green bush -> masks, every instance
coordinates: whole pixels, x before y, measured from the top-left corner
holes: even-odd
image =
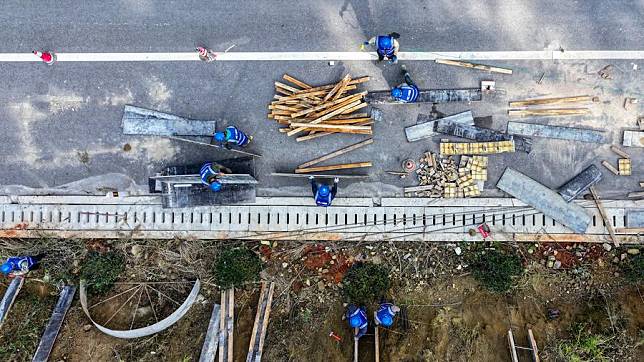
[[[592,333],[591,330],[581,323],[572,328],[573,338],[560,342],[557,348],[558,357],[563,360],[575,362],[590,361],[609,361],[604,352],[610,347],[608,343],[611,338]]]
[[[93,252],[89,253],[82,263],[80,271],[80,278],[87,281],[87,291],[91,294],[102,294],[110,290],[125,268],[125,262],[123,256],[115,252],[111,251],[103,254]]]
[[[620,268],[624,276],[629,282],[636,283],[640,282],[644,280],[644,255],[640,253],[631,257],[625,261],[620,264]]]
[[[369,263],[361,263],[353,266],[349,269],[343,280],[343,291],[345,295],[351,303],[366,304],[372,302],[386,293],[389,288],[390,283],[388,270],[381,266]]]
[[[479,250],[470,255],[467,259],[475,279],[487,289],[494,292],[501,293],[508,291],[513,285],[513,281],[514,277],[521,275],[523,271],[523,267],[520,258],[516,255],[507,253],[497,250],[487,250],[483,251]]]
[[[217,284],[224,288],[228,288],[259,280],[259,274],[262,269],[262,264],[259,256],[244,246],[239,248],[227,248],[221,251],[215,262],[214,269],[214,274]]]

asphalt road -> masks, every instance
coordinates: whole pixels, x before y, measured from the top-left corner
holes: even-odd
[[[265,117],[273,91],[272,83],[286,72],[312,84],[335,82],[345,73],[373,76],[368,90],[382,90],[401,82],[399,68],[367,62],[343,62],[331,67],[323,62],[121,63],[58,63],[51,67],[38,63],[0,63],[0,166],[0,184],[50,188],[89,177],[104,175],[97,184],[145,184],[147,176],[167,165],[199,162],[227,157],[211,150],[152,137],[122,136],[119,128],[123,104],[131,104],[200,119],[221,119],[221,125],[234,124],[256,136],[253,148],[265,156],[257,165],[262,194],[302,194],[306,189],[301,180],[279,179],[267,176],[272,171],[290,171],[298,164],[358,140],[350,135],[298,144],[276,131],[277,126]],[[218,50],[245,51],[356,51],[360,42],[378,33],[398,30],[405,51],[538,50],[548,47],[575,50],[644,50],[641,28],[643,1],[541,2],[509,2],[400,1],[392,4],[380,1],[254,1],[232,2],[189,1],[121,1],[90,4],[66,1],[52,3],[7,1],[0,3],[0,52],[26,52],[39,47],[64,52],[190,51],[197,42]],[[599,80],[595,72],[607,62],[524,62],[494,63],[515,69],[514,76],[488,74],[424,62],[410,62],[408,66],[420,88],[477,87],[481,79],[494,79],[503,91],[479,104],[438,106],[439,111],[448,114],[472,108],[476,116],[494,116],[493,127],[503,130],[508,100],[543,95],[596,94],[602,98],[589,119],[566,119],[567,124],[607,129],[616,144],[621,138],[620,128],[632,127],[643,102],[627,112],[620,107],[626,94],[643,99],[641,62],[613,62],[618,68],[612,81]],[[401,160],[438,147],[436,141],[410,145],[404,138],[403,127],[414,123],[418,113],[429,113],[431,105],[384,106],[385,123],[376,125],[375,144],[337,161],[375,161],[370,180],[341,188],[353,196],[392,195],[411,182],[383,175],[382,170],[398,168]],[[603,158],[616,162],[605,146],[536,140],[534,154],[496,156],[490,161],[492,182],[485,186],[493,190],[493,182],[507,165],[518,169],[553,188],[559,185],[593,161]],[[611,178],[601,187],[617,196],[637,187],[637,177],[641,177],[642,150],[634,150],[634,178]],[[544,83],[534,82],[545,71]]]

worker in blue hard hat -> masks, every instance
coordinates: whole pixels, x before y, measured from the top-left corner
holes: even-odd
[[[392,327],[395,316],[399,311],[400,313],[400,308],[391,303],[385,302],[379,304],[379,308],[374,314],[374,320],[376,325],[378,326],[380,325],[384,327]]]
[[[35,256],[18,256],[10,257],[0,266],[0,270],[4,276],[13,277],[24,275],[33,270],[39,268],[39,262],[41,261],[45,254],[39,254]]]
[[[222,183],[218,180],[222,175],[233,173],[230,169],[219,164],[211,162],[207,162],[201,167],[200,172],[200,177],[203,184],[209,187],[212,191],[217,192],[222,189]]]
[[[404,65],[402,67],[403,72],[403,76],[405,81],[396,87],[392,88],[391,92],[391,96],[398,102],[403,103],[412,103],[416,101],[419,95],[419,89],[414,83]]]
[[[366,334],[368,325],[368,321],[366,315],[366,308],[363,306],[358,307],[354,304],[350,304],[342,318],[343,320],[347,319],[349,326],[355,330],[354,338],[358,339]]]
[[[222,132],[216,132],[213,137],[215,141],[223,145],[224,147],[229,148],[232,143],[240,147],[246,147],[253,138],[252,136],[248,136],[243,132],[234,126],[229,126]]]
[[[318,184],[315,180],[313,176],[308,176],[312,187],[312,191],[317,205],[326,207],[330,206],[337,193],[337,189],[339,178],[334,178],[332,187],[330,187],[326,184]]]
[[[397,40],[401,35],[397,33],[393,32],[387,35],[380,35],[373,37],[368,41],[361,44],[361,49],[364,50],[366,45],[370,45],[376,47],[376,52],[378,56],[379,61],[386,59],[388,59],[390,64],[396,64],[398,60],[397,55],[399,48],[399,43]]]

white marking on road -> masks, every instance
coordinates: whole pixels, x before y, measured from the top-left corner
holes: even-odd
[[[644,50],[596,50],[576,51],[542,50],[540,51],[501,51],[447,52],[401,52],[397,55],[400,60],[431,61],[438,59],[478,60],[620,60],[633,60],[644,59]],[[217,61],[363,61],[372,61],[378,58],[374,52],[221,52],[217,53]],[[194,52],[150,52],[146,53],[56,53],[58,62],[141,62],[164,61],[199,61],[198,54]],[[31,53],[2,53],[0,57],[0,62],[40,62],[41,60]]]

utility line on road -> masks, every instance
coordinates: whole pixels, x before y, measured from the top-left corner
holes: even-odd
[[[574,51],[543,50],[539,51],[473,51],[451,52],[401,52],[397,55],[399,60],[415,61],[433,61],[437,59],[478,60],[623,60],[633,60],[644,59],[644,50],[596,50]],[[216,61],[372,61],[377,59],[376,52],[222,52],[216,54]],[[200,61],[198,53],[194,52],[137,52],[127,53],[123,52],[105,53],[60,53],[56,52],[57,62],[144,62],[167,61]],[[0,62],[42,62],[40,58],[30,53],[0,53]]]

